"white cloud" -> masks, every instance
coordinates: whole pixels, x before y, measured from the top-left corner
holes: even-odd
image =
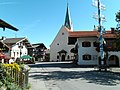
[[[0,2],[0,5],[5,5],[16,4],[16,2]]]

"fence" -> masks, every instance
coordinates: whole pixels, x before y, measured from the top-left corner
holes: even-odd
[[[15,68],[11,67],[4,67],[4,70],[10,75],[14,82],[16,84],[23,90],[28,86],[28,72],[29,74],[28,70],[23,69],[25,68],[22,68],[19,70]]]

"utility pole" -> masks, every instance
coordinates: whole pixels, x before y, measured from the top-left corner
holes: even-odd
[[[93,16],[96,16],[94,18],[98,20],[98,26],[99,38],[99,42],[100,54],[100,58],[99,69],[101,72],[101,69],[105,66],[104,55],[103,40],[103,34],[105,30],[102,25],[102,21],[106,20],[105,19],[104,15],[102,18],[101,11],[101,10],[105,10],[105,5],[101,4],[100,0],[93,0],[93,6],[97,7],[98,11],[98,14]],[[106,69],[106,68],[105,67],[105,69]]]

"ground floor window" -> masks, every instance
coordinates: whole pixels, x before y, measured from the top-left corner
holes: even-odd
[[[91,55],[87,54],[83,55],[83,60],[91,60]]]

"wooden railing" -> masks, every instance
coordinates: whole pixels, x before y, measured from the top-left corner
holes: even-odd
[[[16,84],[23,90],[28,86],[28,70],[24,70],[24,68],[22,68],[19,70],[15,69],[17,68],[8,67],[4,67],[5,72],[6,72],[10,75],[14,82]]]

